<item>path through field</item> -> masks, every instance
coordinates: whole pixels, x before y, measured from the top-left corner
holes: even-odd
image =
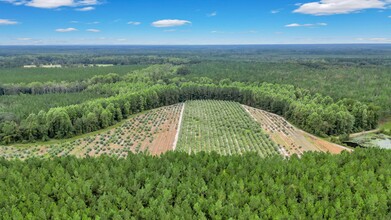
[[[176,150],[177,142],[178,142],[179,134],[181,130],[182,124],[183,115],[185,107],[185,103],[183,103],[181,111],[179,118],[178,127],[175,137],[173,145],[173,150]]]

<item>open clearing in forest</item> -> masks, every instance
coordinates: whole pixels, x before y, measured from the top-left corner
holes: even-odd
[[[179,118],[183,104],[177,104],[170,106],[164,107],[152,110],[142,114],[137,115],[127,120],[119,127],[94,135],[92,135],[72,141],[57,144],[21,148],[17,147],[4,147],[0,148],[0,154],[6,158],[18,158],[23,159],[34,156],[41,157],[61,156],[74,155],[78,157],[93,156],[98,156],[103,154],[112,155],[116,155],[120,157],[126,157],[128,151],[136,153],[148,151],[151,155],[157,155],[173,149],[174,140],[177,133]]]
[[[210,100],[197,100],[155,109],[134,116],[126,120],[119,126],[73,140],[58,141],[54,144],[36,144],[30,147],[15,147],[9,146],[0,148],[0,155],[6,158],[17,158],[24,159],[30,157],[49,157],[73,155],[80,157],[105,155],[115,155],[121,157],[126,157],[129,151],[134,153],[147,152],[153,155],[159,155],[170,150],[184,151],[190,154],[203,151],[208,152],[214,151],[222,155],[241,154],[248,152],[255,152],[264,157],[279,154],[283,156],[300,155],[307,151],[317,151],[335,153],[350,149],[326,141],[296,128],[280,116],[234,102]]]
[[[244,110],[239,103],[235,102],[210,100],[200,100],[196,101],[187,101],[177,147],[177,150],[187,152],[190,154],[203,151],[208,152],[214,151],[222,155],[241,154],[248,152],[255,152],[264,157],[271,155],[275,155],[279,153],[277,145],[269,138],[267,134],[263,132],[261,128]]]
[[[274,114],[258,109],[243,105],[242,105],[245,110],[258,122],[266,133],[268,133],[273,141],[278,144],[279,147],[282,154],[286,156],[290,156],[294,154],[301,155],[307,151],[316,151],[329,152],[335,154],[341,153],[344,149],[350,151],[350,149],[344,147],[324,140],[315,136],[298,129],[292,125],[282,117],[278,115]]]

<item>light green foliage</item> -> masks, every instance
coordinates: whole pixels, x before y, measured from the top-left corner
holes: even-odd
[[[226,155],[237,154],[242,154],[248,152],[256,152],[262,157],[278,154],[278,148],[269,138],[265,133],[263,133],[261,128],[241,106],[239,103],[233,102],[210,100],[202,100],[198,101],[187,101],[183,118],[182,126],[177,147],[178,150],[190,153],[195,153],[203,151],[208,152],[215,151],[220,154]]]
[[[0,174],[5,178],[0,178],[0,191],[1,219],[27,219],[31,216],[40,219],[79,219],[83,216],[94,219],[98,216],[102,219],[201,219],[205,218],[216,219],[344,219],[390,219],[391,192],[388,187],[391,180],[391,151],[374,149],[362,150],[358,149],[354,152],[335,155],[320,153],[306,153],[299,160],[296,156],[289,159],[278,157],[262,159],[256,154],[223,156],[213,153],[188,154],[179,152],[170,152],[159,157],[147,156],[142,154],[130,155],[125,159],[105,157],[80,159],[69,157],[46,159],[29,159],[24,161],[0,159]]]

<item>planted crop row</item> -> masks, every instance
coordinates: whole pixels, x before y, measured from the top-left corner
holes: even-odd
[[[261,156],[266,156],[278,154],[278,148],[262,130],[260,126],[242,109],[239,103],[233,102],[210,100],[202,100],[198,101],[187,101],[185,109],[184,116],[177,146],[177,150],[193,153],[204,151],[208,152],[215,151],[220,154],[226,155],[237,154],[242,154],[246,152],[256,152]]]

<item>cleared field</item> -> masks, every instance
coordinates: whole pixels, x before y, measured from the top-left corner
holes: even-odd
[[[198,100],[174,105],[151,110],[145,113],[139,114],[125,121],[119,126],[98,132],[70,141],[65,140],[54,144],[32,144],[27,147],[16,147],[8,146],[0,148],[0,155],[9,159],[25,159],[31,157],[54,157],[72,155],[79,157],[107,155],[115,155],[119,157],[126,157],[128,152],[138,153],[147,152],[153,155],[159,155],[170,150],[184,151],[188,153],[209,152],[214,151],[223,155],[242,154],[248,152],[255,152],[264,157],[278,154],[288,157],[294,154],[301,155],[307,151],[315,151],[337,153],[350,149],[326,141],[296,128],[280,116],[234,102],[210,100]]]
[[[282,117],[262,110],[243,105],[242,105],[245,110],[259,123],[266,133],[268,133],[273,141],[278,144],[281,154],[285,156],[290,156],[294,154],[301,155],[307,151],[317,151],[335,153],[340,153],[344,150],[351,150],[342,146],[328,142],[317,137],[309,134],[303,131],[296,128],[288,122]]]
[[[30,157],[49,157],[73,155],[80,157],[84,157],[89,156],[93,157],[105,154],[110,155],[116,155],[120,157],[126,157],[129,151],[134,153],[147,152],[153,155],[158,155],[172,149],[177,132],[179,119],[183,104],[174,105],[160,108],[149,111],[147,113],[138,115],[126,121],[119,127],[97,134],[78,139],[74,141],[70,141],[59,144],[28,147],[29,148],[3,147],[0,148],[0,153],[3,157],[11,159],[15,158],[24,159]]]
[[[239,103],[233,102],[209,100],[202,100],[198,101],[190,101],[186,102],[186,107],[184,112],[182,125],[176,150],[187,152],[190,154],[203,151],[208,152],[214,151],[222,155],[241,154],[248,152],[256,152],[261,156],[266,156],[278,154],[278,148],[268,136],[261,128],[244,110]]]

